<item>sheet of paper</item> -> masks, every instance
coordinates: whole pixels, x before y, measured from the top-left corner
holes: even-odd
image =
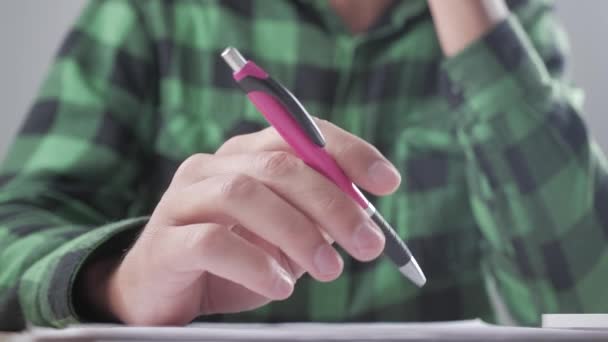
[[[549,328],[588,329],[608,330],[608,314],[544,314],[542,317],[542,326]]]
[[[608,332],[530,328],[504,327],[487,324],[479,320],[435,323],[389,323],[343,324],[302,323],[288,324],[197,324],[186,327],[132,327],[101,325],[91,325],[75,326],[60,330],[38,328],[31,332],[32,341],[132,341],[140,340],[153,341],[323,341],[490,341],[573,341],[608,341]]]

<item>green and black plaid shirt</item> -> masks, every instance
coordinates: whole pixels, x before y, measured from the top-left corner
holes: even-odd
[[[423,290],[413,287],[384,257],[367,264],[346,258],[344,275],[327,285],[304,277],[291,298],[251,312],[200,318],[217,321],[376,321],[445,320],[481,317],[489,321],[510,319],[523,324],[536,324],[543,312],[608,312],[608,180],[606,163],[580,118],[581,94],[569,87],[563,76],[565,39],[551,12],[551,4],[543,1],[509,1],[513,15],[460,54],[447,60],[440,49],[425,0],[398,1],[366,34],[353,37],[324,1],[162,1],[92,0],[63,44],[36,101],[2,166],[0,178],[0,329],[21,329],[27,321],[40,325],[62,326],[85,319],[72,287],[84,263],[98,253],[112,253],[128,247],[146,221],[181,160],[197,152],[213,153],[228,137],[262,129],[265,121],[231,80],[231,72],[218,56],[225,46],[234,45],[290,88],[315,115],[323,117],[376,145],[400,170],[405,180],[397,193],[374,202],[409,244],[429,279]]]

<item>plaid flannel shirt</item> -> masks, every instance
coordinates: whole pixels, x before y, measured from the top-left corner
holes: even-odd
[[[314,113],[373,143],[397,166],[405,180],[396,194],[372,200],[412,249],[429,279],[421,290],[408,283],[384,257],[366,264],[346,258],[344,275],[332,283],[320,283],[304,276],[290,299],[238,314],[201,317],[203,321],[376,321],[445,320],[481,317],[489,321],[511,319],[520,324],[537,324],[541,313],[608,311],[608,177],[604,160],[581,119],[581,96],[563,77],[565,38],[546,1],[509,1],[513,15],[458,55],[448,59],[442,55],[425,0],[398,1],[365,35],[352,36],[324,1],[163,1],[91,0],[65,40],[31,110],[2,165],[0,176],[0,329],[21,329],[26,322],[59,327],[87,319],[73,288],[82,267],[95,255],[123,252],[137,236],[180,162],[193,153],[214,151],[229,137],[262,129],[266,123],[234,83],[219,55],[224,46],[234,45],[284,83]]]

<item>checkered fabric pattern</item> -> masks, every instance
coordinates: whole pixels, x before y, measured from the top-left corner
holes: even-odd
[[[203,321],[275,322],[282,321],[374,321],[447,320],[479,317],[492,322],[505,315],[521,324],[538,324],[541,313],[608,311],[608,167],[581,119],[581,96],[563,77],[565,38],[546,1],[508,1],[513,14],[484,37],[453,58],[446,59],[441,53],[427,5],[423,0],[398,1],[365,35],[352,36],[324,1],[163,1],[91,0],[65,40],[31,110],[1,167],[0,180],[0,330],[21,330],[27,322],[58,327],[85,320],[86,314],[73,290],[81,268],[95,255],[123,252],[136,238],[180,162],[195,152],[213,152],[229,137],[262,129],[265,121],[231,80],[231,72],[218,55],[225,46],[234,45],[292,90],[313,114],[329,120],[374,144],[398,167],[405,180],[396,194],[373,201],[408,243],[429,278],[426,287],[417,290],[384,257],[368,264],[346,258],[344,275],[325,285],[304,276],[290,299],[238,314],[201,317]]]

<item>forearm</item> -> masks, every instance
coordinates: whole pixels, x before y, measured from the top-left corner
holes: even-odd
[[[78,217],[74,212],[64,215],[68,208],[80,205],[75,201],[57,201],[48,204],[28,198],[30,194],[34,197],[43,198],[43,193],[29,193],[19,196],[4,188],[0,189],[0,330],[24,330],[26,322],[44,326],[62,326],[84,319],[89,319],[92,306],[84,304],[73,296],[75,284],[83,264],[93,252],[101,249],[107,250],[106,246],[120,245],[122,250],[129,244],[129,240],[119,239],[124,243],[117,243],[115,236],[133,236],[146,219],[120,221],[112,224],[91,226],[79,223],[87,220],[92,223],[96,220],[83,214]],[[99,282],[89,281],[83,292],[90,290],[89,295],[100,295],[102,277],[109,274],[107,269],[95,274]],[[103,306],[98,306],[94,311],[105,311]]]
[[[509,11],[503,0],[462,0],[458,1],[440,0],[428,0],[429,5],[441,47],[445,55],[449,57],[457,54],[473,42],[480,38],[498,23],[508,17]]]
[[[602,312],[608,307],[603,288],[588,285],[605,283],[608,276],[605,237],[608,225],[606,202],[608,195],[608,168],[601,152],[594,147],[593,140],[583,121],[579,94],[560,78],[562,68],[552,61],[563,60],[560,32],[547,4],[540,2],[528,2],[517,9],[519,16],[511,16],[466,44],[461,44],[462,50],[444,61],[442,67],[456,92],[461,95],[461,101],[454,105],[452,115],[459,115],[458,137],[464,152],[471,207],[485,242],[485,254],[481,260],[487,284],[493,284],[515,321],[527,324],[537,324],[541,313],[556,312]]]

